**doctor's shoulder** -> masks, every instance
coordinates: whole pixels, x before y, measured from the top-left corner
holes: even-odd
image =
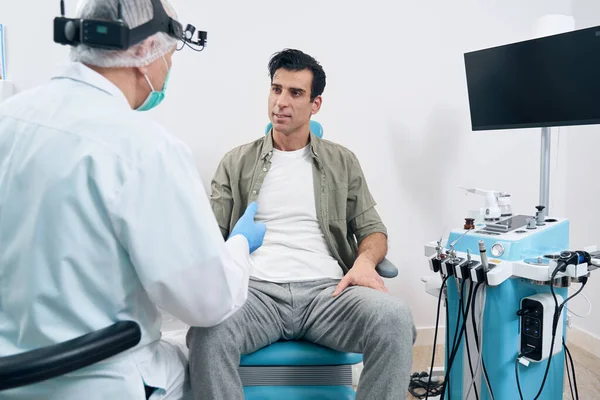
[[[0,115],[8,115],[19,118],[24,114],[31,110],[31,104],[34,104],[39,97],[40,87],[33,87],[15,94],[7,98],[0,102]]]
[[[132,159],[137,159],[144,158],[152,154],[161,153],[166,150],[173,149],[178,152],[182,151],[189,153],[190,151],[187,145],[180,139],[174,135],[165,127],[142,113],[131,110],[131,112],[126,114],[126,118],[120,118],[118,126],[115,127],[117,131],[115,136],[119,143],[120,150],[125,158]]]

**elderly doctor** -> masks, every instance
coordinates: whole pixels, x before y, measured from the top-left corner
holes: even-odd
[[[177,39],[158,32],[125,51],[108,51],[79,46],[72,49],[73,63],[63,72],[42,86],[13,97],[0,105],[0,357],[62,342],[127,319],[140,324],[142,336],[139,346],[113,358],[59,378],[0,393],[1,399],[184,399],[190,383],[186,381],[187,360],[179,348],[161,340],[159,307],[192,326],[211,326],[219,323],[238,310],[246,300],[250,269],[249,254],[262,244],[266,226],[254,222],[255,204],[251,204],[227,242],[223,240],[188,148],[142,112],[158,105],[165,92]],[[124,21],[132,28],[153,19],[151,0],[121,0]],[[78,17],[94,19],[116,19],[117,0],[90,0],[79,8]],[[174,10],[163,0],[165,11],[175,19]]]

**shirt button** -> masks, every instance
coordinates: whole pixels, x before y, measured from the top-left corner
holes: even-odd
[[[267,171],[267,168],[265,167],[264,166],[262,170],[265,172]]]
[[[253,189],[252,194],[256,195],[258,193],[256,192],[258,191],[254,190]]]

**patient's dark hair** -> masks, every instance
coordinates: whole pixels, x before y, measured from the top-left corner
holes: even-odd
[[[321,65],[312,57],[298,50],[292,49],[284,49],[284,50],[273,55],[268,64],[270,76],[272,81],[276,71],[281,68],[290,71],[301,71],[307,69],[311,71],[313,75],[310,97],[311,102],[323,93],[326,83],[326,75]]]

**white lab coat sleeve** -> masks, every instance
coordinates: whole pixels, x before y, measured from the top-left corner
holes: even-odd
[[[112,225],[151,300],[159,307],[191,326],[212,326],[221,322],[243,306],[247,298],[249,277],[251,273],[248,240],[239,234],[225,243],[222,237],[189,149],[181,143],[170,143],[162,150],[148,157],[129,174],[121,189],[109,204]]]

